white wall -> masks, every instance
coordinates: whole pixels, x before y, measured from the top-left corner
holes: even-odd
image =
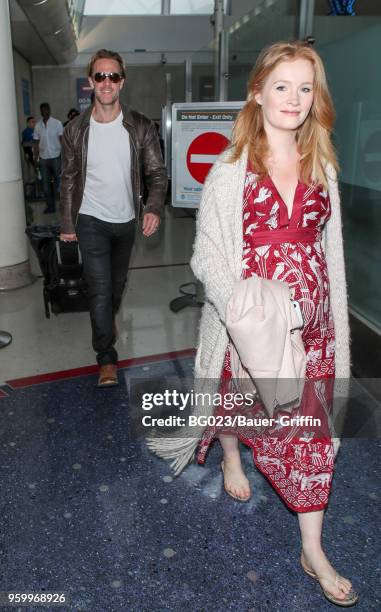
[[[33,107],[32,70],[30,65],[17,51],[13,50],[13,55],[15,79],[17,110],[18,120],[20,131],[26,127],[26,119],[28,114],[33,115],[34,113]],[[22,78],[29,82],[30,103],[31,111],[30,113],[24,113],[22,90]]]
[[[121,53],[127,53],[139,49],[163,52],[196,51],[208,44],[213,37],[213,29],[207,16],[175,16],[171,17],[161,16],[120,16],[90,17],[84,16],[78,46],[79,53],[91,53],[100,48],[112,48]]]
[[[184,101],[184,66],[163,66],[153,66],[128,67],[127,80],[120,99],[153,119],[161,118],[161,109],[166,100],[166,82],[165,73],[170,72],[172,76],[173,90],[173,101]],[[87,75],[83,68],[55,67],[34,67],[33,72],[35,112],[39,117],[39,106],[41,102],[46,101],[51,105],[52,115],[62,121],[66,121],[68,110],[72,107],[78,107],[77,98],[76,79]]]
[[[156,65],[154,66],[127,66],[127,80],[120,99],[153,119],[160,119],[162,106],[166,104],[167,95],[166,88],[166,73],[171,73],[172,90],[171,94],[172,102],[185,102],[185,65]],[[33,74],[35,107],[34,111],[39,117],[39,104],[43,101],[49,102],[54,116],[62,121],[66,120],[68,110],[72,107],[77,107],[76,79],[86,76],[85,69],[78,67],[74,68],[64,67],[34,67]],[[199,98],[200,78],[206,75],[213,75],[213,68],[205,64],[194,64],[193,68],[192,81],[195,101]]]
[[[16,99],[18,124],[19,140],[21,144],[21,134],[26,125],[26,120],[29,115],[35,115],[34,101],[33,96],[33,88],[32,69],[30,64],[13,48],[13,56],[15,80]],[[29,82],[29,87],[30,112],[24,112],[23,96],[22,89],[22,78]],[[26,163],[20,146],[20,155],[22,171],[24,178],[26,175]]]

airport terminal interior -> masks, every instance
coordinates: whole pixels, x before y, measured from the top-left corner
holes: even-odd
[[[381,52],[381,3],[377,0],[338,1],[307,0],[0,0],[1,131],[0,152],[0,474],[0,609],[8,609],[4,593],[65,593],[60,609],[93,612],[225,612],[332,611],[319,586],[299,567],[300,539],[296,517],[253,464],[250,449],[242,447],[243,461],[253,493],[248,503],[237,502],[224,491],[220,444],[212,444],[205,466],[193,462],[176,477],[169,463],[150,452],[140,418],[139,394],[176,386],[183,389],[193,373],[203,293],[189,265],[196,231],[198,197],[181,194],[179,166],[190,167],[176,137],[174,105],[204,108],[241,108],[249,74],[262,48],[279,40],[308,39],[323,59],[336,111],[334,138],[340,166],[340,186],[351,335],[352,371],[350,397],[337,422],[341,442],[324,529],[324,545],[334,565],[351,580],[359,596],[358,611],[381,610],[380,477],[381,439],[381,83],[379,67]],[[159,231],[147,238],[138,227],[122,303],[116,318],[119,385],[105,389],[97,388],[98,368],[92,344],[89,311],[60,312],[44,303],[44,274],[36,245],[45,235],[53,241],[60,225],[60,193],[56,189],[53,206],[46,201],[39,167],[32,162],[33,150],[24,134],[29,116],[40,120],[40,103],[50,104],[51,116],[66,124],[71,108],[82,114],[91,104],[86,69],[92,54],[103,48],[119,52],[125,62],[127,78],[120,100],[156,122],[170,181]],[[194,193],[199,194],[205,179],[193,174]],[[36,601],[15,609],[40,610]],[[204,163],[211,167],[212,157],[206,148]]]

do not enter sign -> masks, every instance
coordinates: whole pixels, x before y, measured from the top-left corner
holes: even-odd
[[[229,147],[232,131],[237,117],[245,102],[239,102],[217,101],[213,102],[200,102],[176,103],[172,105],[172,148],[170,152],[172,178],[172,205],[176,207],[193,208],[198,208],[201,200],[203,188],[206,178],[218,156]]]
[[[205,132],[194,139],[188,148],[186,160],[188,171],[195,180],[202,184],[203,184],[210,169],[215,162],[219,154],[228,146],[229,142],[228,138],[222,134],[217,132]]]

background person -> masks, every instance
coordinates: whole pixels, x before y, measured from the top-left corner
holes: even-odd
[[[94,90],[94,104],[82,114],[70,122],[65,129],[63,140],[63,163],[61,201],[62,222],[61,227],[61,240],[78,240],[83,259],[84,273],[88,288],[93,344],[99,366],[98,386],[105,387],[117,384],[117,366],[118,356],[114,346],[116,338],[115,317],[120,305],[126,281],[129,262],[137,224],[143,212],[142,232],[146,236],[151,236],[158,228],[167,190],[167,176],[154,123],[143,115],[121,104],[119,98],[125,79],[125,71],[122,58],[118,53],[102,49],[91,58],[88,68],[89,83]],[[147,191],[147,202],[142,212],[142,197],[144,185]]]
[[[36,125],[33,136],[35,149],[34,151],[35,163],[38,163],[41,173],[43,188],[46,200],[46,207],[43,213],[52,213],[56,211],[55,202],[55,195],[59,193],[60,187],[61,161],[61,145],[63,130],[62,122],[50,116],[51,114],[50,105],[44,101],[40,106],[42,118]],[[52,180],[54,184],[53,188]]]
[[[34,159],[33,136],[36,123],[36,119],[32,116],[28,116],[26,123],[26,128],[22,132],[21,142],[27,167],[28,180],[34,179],[34,165],[35,167]]]
[[[75,108],[71,108],[68,112],[67,117],[67,121],[63,124],[65,128],[66,126],[71,120],[80,115],[80,112]]]

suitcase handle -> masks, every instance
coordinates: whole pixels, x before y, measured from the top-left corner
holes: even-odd
[[[57,256],[57,258],[59,265],[62,265],[61,249],[59,240],[56,240],[55,244]],[[82,257],[81,252],[79,246],[77,241],[78,260],[78,264],[82,264]]]

